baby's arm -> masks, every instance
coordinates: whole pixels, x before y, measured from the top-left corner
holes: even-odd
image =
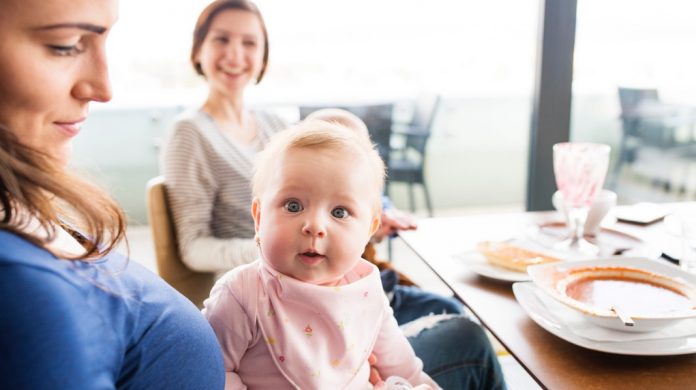
[[[228,279],[227,283],[220,280],[212,289],[210,298],[206,300],[203,313],[211,325],[215,333],[223,352],[225,375],[225,389],[247,389],[238,374],[241,360],[249,348],[254,336],[253,329],[255,322],[250,319],[255,317],[248,313],[230,288]]]
[[[379,372],[380,376],[386,380],[391,376],[398,376],[407,380],[410,384],[414,386],[422,384],[428,385],[435,390],[440,388],[423,370],[423,363],[416,355],[408,341],[399,327],[387,303],[387,313],[385,313],[380,332],[376,341],[373,351],[377,358],[377,362],[376,366]]]

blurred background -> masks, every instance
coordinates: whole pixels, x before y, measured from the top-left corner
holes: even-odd
[[[398,149],[412,145],[407,135],[399,134],[398,125],[419,120],[421,96],[438,96],[426,109],[424,146],[398,155],[422,168],[434,215],[505,209],[524,210],[527,193],[531,125],[543,3],[539,0],[431,1],[361,0],[344,1],[324,0],[255,0],[265,17],[270,37],[270,63],[263,83],[249,88],[247,98],[252,107],[274,110],[291,122],[300,119],[300,107],[335,105],[354,107],[389,105],[392,158]],[[691,0],[578,0],[573,61],[570,140],[607,143],[612,146],[612,166],[605,186],[618,191],[620,203],[693,199],[696,191],[696,145],[693,132],[696,115],[696,54],[694,50],[696,3]],[[131,224],[147,224],[144,193],[147,180],[158,175],[159,147],[175,114],[204,102],[206,87],[188,63],[192,29],[197,16],[208,1],[121,0],[121,18],[112,33],[109,51],[114,100],[106,104],[95,104],[81,136],[75,142],[74,167],[104,185],[127,211]],[[407,182],[395,181],[388,187],[397,207],[423,214],[429,213],[420,183],[415,186],[412,200]]]

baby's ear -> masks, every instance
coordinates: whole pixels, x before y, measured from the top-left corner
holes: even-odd
[[[371,237],[376,233],[379,228],[381,224],[381,214],[376,214],[373,218],[370,228],[370,234],[369,236]]]
[[[258,233],[260,221],[260,207],[261,209],[260,201],[258,197],[255,197],[252,202],[251,209],[252,218],[254,219],[255,231],[256,232]]]

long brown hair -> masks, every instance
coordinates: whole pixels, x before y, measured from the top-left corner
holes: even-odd
[[[68,258],[72,260],[82,260],[104,255],[113,250],[125,234],[125,217],[118,205],[103,191],[94,185],[66,172],[64,168],[51,157],[44,153],[21,143],[15,134],[4,126],[0,125],[0,209],[4,214],[0,222],[0,230],[9,231],[45,248],[56,235],[56,226],[64,226],[77,237],[85,249],[85,253],[79,256]],[[42,229],[49,233],[47,238],[28,232],[28,227],[33,217],[39,221]]]
[[[245,0],[216,0],[207,6],[201,13],[195,25],[193,36],[193,42],[190,55],[190,61],[198,75],[205,76],[200,64],[196,58],[206,37],[209,32],[212,22],[217,15],[223,11],[228,10],[240,10],[249,12],[257,16],[262,29],[264,41],[264,51],[262,67],[257,78],[257,84],[261,81],[265,73],[267,66],[269,54],[269,43],[267,29],[263,18],[257,6],[252,2]]]

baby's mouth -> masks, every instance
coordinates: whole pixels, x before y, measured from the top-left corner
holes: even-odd
[[[300,254],[302,255],[312,257],[322,256],[320,254],[312,251],[308,251]]]
[[[311,250],[307,251],[306,251],[299,254],[303,262],[308,265],[315,265],[321,263],[325,258],[325,256],[315,251]]]

